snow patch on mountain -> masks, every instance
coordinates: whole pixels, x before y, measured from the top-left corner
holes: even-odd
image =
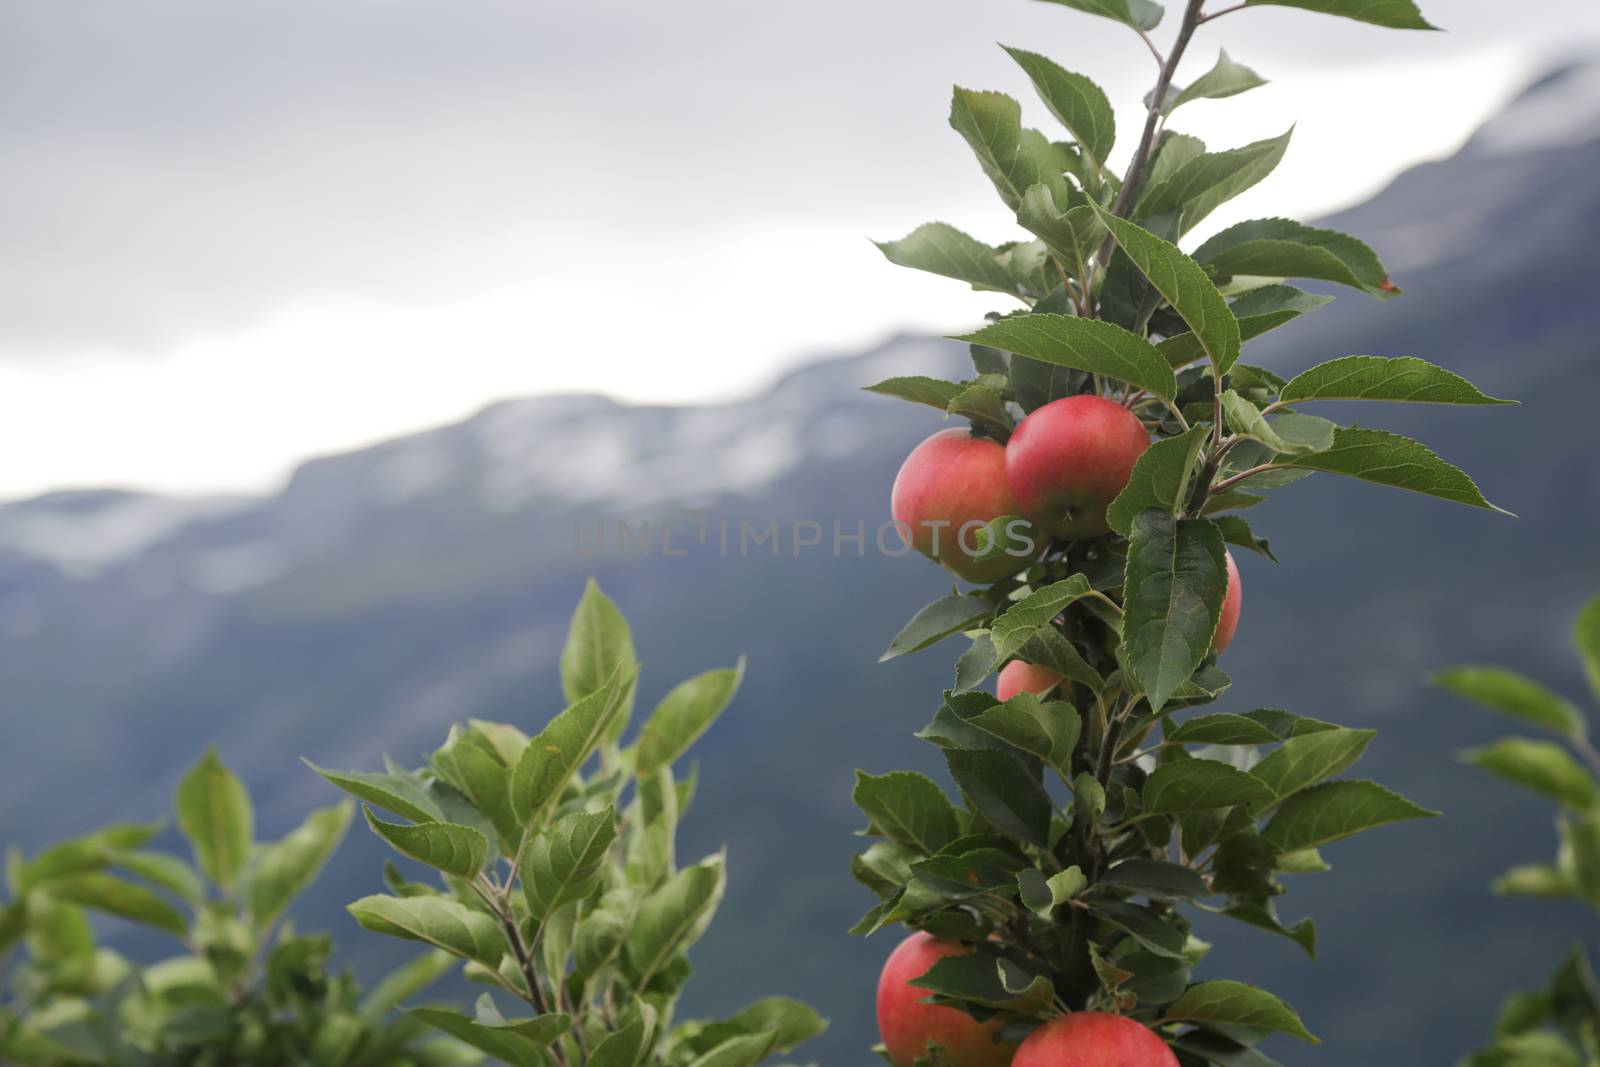
[[[1580,61],[1562,67],[1540,79],[1523,92],[1503,111],[1479,129],[1467,146],[1467,152],[1488,155],[1509,155],[1526,153],[1544,148],[1581,144],[1600,137],[1600,62]]]
[[[220,517],[249,507],[254,500],[236,497],[174,498],[124,492],[62,492],[0,507],[0,548],[53,564],[71,578],[91,577],[105,568],[135,556],[193,522]]]

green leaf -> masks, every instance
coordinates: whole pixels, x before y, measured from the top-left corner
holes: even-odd
[[[1283,739],[1267,726],[1244,715],[1229,713],[1218,713],[1193,718],[1167,731],[1165,739],[1172,743],[1230,745],[1255,745],[1273,743]]]
[[[971,635],[971,645],[958,659],[955,670],[955,692],[962,693],[970,691],[987,679],[999,665],[1000,659],[996,653],[994,644],[988,631],[978,631]]]
[[[867,391],[930,406],[946,412],[952,400],[966,388],[965,384],[947,381],[924,376],[893,377],[863,388]]]
[[[568,903],[585,898],[597,887],[608,851],[617,836],[617,813],[613,806],[597,813],[575,812],[562,817],[532,839],[523,855],[519,870],[524,896],[534,922],[540,926],[559,908]]]
[[[976,627],[994,611],[993,605],[980,597],[950,594],[920,609],[891,642],[878,662],[884,662],[902,655],[922,650],[954,634]]]
[[[1250,773],[1268,785],[1279,799],[1288,797],[1308,787],[1342,772],[1356,762],[1376,735],[1376,731],[1339,728],[1291,738],[1251,769]]]
[[[1572,875],[1578,889],[1591,904],[1600,905],[1600,813],[1590,811],[1576,817],[1562,826],[1564,851],[1571,858],[1570,865]]]
[[[1566,873],[1554,866],[1538,864],[1513,867],[1496,879],[1491,890],[1498,895],[1526,897],[1551,900],[1570,899],[1580,895],[1577,887]]]
[[[1516,672],[1500,668],[1480,666],[1463,666],[1444,671],[1434,676],[1433,683],[1464,698],[1566,737],[1578,738],[1586,735],[1586,722],[1579,710],[1565,698]]]
[[[1219,375],[1225,374],[1238,358],[1241,344],[1239,323],[1215,285],[1200,266],[1173,244],[1130,222],[1097,208],[1117,244],[1187,324]]]
[[[828,1022],[807,1004],[789,997],[770,996],[750,1004],[728,1020],[733,1025],[754,1033],[775,1033],[773,1052],[787,1053],[799,1045],[820,1035],[827,1030]]]
[[[227,891],[232,889],[249,856],[254,834],[253,809],[246,787],[222,762],[213,746],[179,783],[176,800],[178,826],[191,845],[199,866],[215,884]]]
[[[521,1067],[544,1067],[551,1062],[543,1050],[550,1043],[535,1041],[512,1027],[487,1025],[463,1014],[447,1009],[420,1007],[407,1010],[406,1014],[467,1044],[501,1061]],[[549,1021],[548,1026],[558,1034],[566,1031],[571,1025],[570,1017],[563,1014],[550,1014],[538,1017],[538,1022]]]
[[[497,970],[505,950],[501,928],[495,919],[444,896],[423,896],[402,898],[383,895],[363,897],[347,906],[360,925],[372,931],[432,945],[460,958],[476,962],[493,971]]]
[[[989,750],[969,751],[948,748],[944,753],[952,778],[977,811],[1000,832],[1019,840],[1041,847],[1046,845],[1053,805],[1042,785],[1015,759],[1003,753]]]
[[[188,934],[188,924],[182,914],[165,899],[151,890],[104,873],[95,872],[72,875],[52,882],[48,891],[57,899],[155,927],[183,939]]]
[[[1249,549],[1277,562],[1277,558],[1272,551],[1268,540],[1256,536],[1248,521],[1241,517],[1233,515],[1222,515],[1211,518],[1222,532],[1225,541],[1229,544]]]
[[[1471,478],[1417,441],[1381,430],[1347,426],[1336,429],[1332,448],[1310,455],[1277,455],[1272,460],[1273,464],[1304,469],[1325,471],[1506,514],[1511,514],[1487,501]]]
[[[509,786],[512,770],[501,759],[496,748],[483,735],[475,733],[460,734],[453,730],[446,745],[435,753],[432,760],[435,769],[477,811],[487,818],[502,841],[512,850],[522,834],[520,823],[512,809]]]
[[[1600,700],[1600,595],[1587,601],[1574,622],[1572,634],[1573,642],[1580,654],[1591,689],[1597,700]]]
[[[7,883],[14,895],[19,899],[29,889],[66,875],[100,870],[107,866],[113,852],[138,848],[162,830],[161,823],[144,824],[117,824],[49,846],[27,862],[21,862],[20,853],[7,853]]]
[[[868,815],[874,830],[889,839],[923,855],[933,855],[956,838],[959,832],[954,808],[937,784],[919,773],[898,771],[876,777],[858,770],[852,800]]]
[[[1311,1043],[1319,1042],[1304,1026],[1299,1017],[1289,1005],[1275,995],[1244,983],[1230,980],[1214,980],[1193,985],[1163,1013],[1164,1020],[1212,1025],[1234,1026],[1285,1033]]]
[[[1262,286],[1245,293],[1228,304],[1238,321],[1242,343],[1285,324],[1306,313],[1317,310],[1332,302],[1332,297],[1310,294],[1292,286],[1278,284]],[[1165,338],[1157,346],[1172,367],[1182,367],[1204,357],[1206,353],[1193,332],[1184,332]]]
[[[1139,30],[1150,31],[1159,25],[1164,11],[1161,6],[1148,0],[1047,0],[1079,11],[1112,19]]]
[[[1169,402],[1176,398],[1176,380],[1170,365],[1157,349],[1143,338],[1108,321],[1045,313],[1035,313],[998,320],[975,333],[955,339],[987,345],[1039,361],[1086,372],[1101,374],[1133,385]]]
[[[949,123],[967,141],[1007,206],[1014,212],[1019,208],[1024,194],[1032,185],[1043,184],[1049,188],[1058,204],[1064,204],[1068,197],[1064,174],[1070,161],[1038,131],[1022,129],[1020,122],[1020,105],[1003,93],[974,91],[956,87],[953,94]]]
[[[1130,892],[1158,901],[1171,902],[1203,898],[1211,895],[1211,891],[1202,877],[1192,868],[1163,860],[1135,857],[1118,862],[1108,869],[1098,884]]]
[[[1177,1037],[1172,1043],[1175,1048],[1192,1053],[1205,1062],[1222,1067],[1283,1067],[1278,1062],[1269,1058],[1257,1049],[1220,1035],[1201,1030],[1191,1030]]]
[[[524,823],[533,820],[558,799],[567,782],[590,757],[621,711],[625,700],[630,700],[637,666],[620,667],[603,687],[582,698],[559,714],[527,745],[513,769],[511,781],[512,810]]]
[[[627,681],[637,674],[638,661],[629,625],[617,606],[601,590],[594,580],[590,579],[571,620],[568,636],[561,655],[560,670],[564,697],[568,704],[575,704],[608,684],[614,676]],[[620,735],[630,716],[634,694],[630,683],[624,692],[609,737],[613,739]]]
[[[743,660],[735,668],[708,671],[676,686],[660,703],[643,726],[638,743],[637,771],[643,777],[679,759],[725,709],[737,690],[743,675]]]
[[[1199,460],[1210,436],[1210,426],[1198,425],[1180,435],[1156,441],[1136,461],[1127,485],[1107,509],[1107,520],[1112,530],[1126,536],[1131,534],[1135,519],[1146,510],[1157,509],[1170,513],[1178,512],[1188,495],[1191,481],[1199,466]]]
[[[1149,812],[1171,813],[1212,809],[1273,800],[1275,795],[1271,787],[1252,775],[1220,761],[1201,759],[1186,759],[1164,764],[1156,768],[1146,780],[1143,790],[1144,809]]]
[[[1312,718],[1299,716],[1281,709],[1260,709],[1245,713],[1245,717],[1262,725],[1273,732],[1280,740],[1322,731],[1340,729],[1337,725]]]
[[[1285,926],[1278,917],[1270,899],[1263,903],[1248,902],[1231,905],[1219,914],[1283,936],[1295,942],[1313,960],[1316,956],[1317,931],[1313,920],[1303,919],[1292,926]]]
[[[1204,519],[1174,520],[1171,515],[1152,509],[1135,518],[1130,536],[1125,584],[1125,629],[1122,649],[1125,663],[1145,693],[1153,711],[1159,712],[1194,672],[1207,655],[1220,618],[1222,598],[1227,584],[1223,540],[1216,524]]]
[[[321,767],[303,758],[307,766],[340,789],[376,806],[419,822],[440,820],[444,817],[436,800],[420,785],[398,774],[374,773],[356,771],[336,772]]]
[[[1183,958],[1185,941],[1184,934],[1145,908],[1119,901],[1097,901],[1090,906],[1090,912],[1105,922],[1130,935],[1141,947],[1159,956],[1176,959]]]
[[[651,1036],[650,1032],[654,1027],[654,1016],[648,1013],[648,1005],[642,1005],[646,1014],[628,1025],[607,1035],[597,1044],[588,1058],[585,1067],[637,1067]]]
[[[949,402],[947,414],[967,418],[973,422],[974,426],[986,432],[1008,434],[1014,425],[1014,420],[1007,409],[1003,393],[1009,386],[1009,380],[1003,375],[986,375],[967,385]]]
[[[637,979],[636,988],[642,988],[676,953],[692,944],[707,927],[721,899],[726,881],[723,859],[717,856],[678,872],[642,902],[624,942],[624,950]]]
[[[1229,97],[1266,84],[1266,80],[1249,68],[1234,62],[1225,50],[1221,50],[1217,62],[1208,72],[1174,95],[1165,103],[1162,109],[1168,115],[1183,104],[1199,99],[1217,99]]]
[[[108,865],[117,867],[157,887],[168,891],[190,905],[198,905],[204,901],[206,894],[204,882],[193,866],[179,857],[162,852],[140,850],[126,851],[108,850],[105,857]]]
[[[1006,51],[1026,73],[1053,116],[1071,133],[1097,174],[1103,166],[1115,143],[1115,116],[1106,95],[1091,79],[1064,69],[1050,59],[1032,52],[1006,47]]]
[[[906,983],[955,1000],[1032,1015],[1049,1006],[1051,998],[1048,988],[1035,987],[1036,976],[1024,972],[1009,960],[978,951],[942,957],[925,973]],[[1013,989],[1006,976],[1008,969],[1017,980]]]
[[[1080,868],[1074,865],[1047,878],[1037,869],[1027,868],[1019,872],[1017,877],[1019,896],[1025,906],[1042,918],[1049,918],[1057,907],[1082,893],[1088,886],[1087,879]]]
[[[1019,650],[1019,656],[1025,660],[1083,685],[1096,693],[1102,693],[1106,687],[1105,680],[1057,627],[1046,625],[1038,628]]]
[[[1041,627],[1048,626],[1067,606],[1091,594],[1092,589],[1088,578],[1081,574],[1074,574],[1068,578],[1040,588],[1009,607],[994,621],[991,632],[997,662],[1015,655]]]
[[[1086,204],[1079,204],[1063,212],[1058,210],[1052,193],[1044,185],[1034,185],[1027,190],[1017,213],[1018,223],[1044,241],[1052,251],[1064,259],[1064,266],[1078,278],[1090,278],[1089,264],[1105,235],[1105,228],[1093,208]]]
[[[1325,450],[1333,444],[1333,428],[1330,424],[1319,438],[1307,441],[1294,441],[1280,435],[1271,423],[1253,403],[1229,388],[1221,396],[1221,405],[1229,428],[1241,436],[1258,441],[1281,454],[1302,454]]]
[[[757,1033],[735,1036],[729,1038],[690,1062],[688,1067],[754,1067],[774,1050],[777,1037],[775,1033]]]
[[[1387,271],[1374,251],[1358,239],[1333,230],[1312,227],[1290,219],[1270,218],[1242,222],[1223,230],[1203,243],[1195,250],[1195,259],[1215,274],[1226,276],[1292,277],[1327,281],[1353,287],[1385,300],[1401,293],[1389,280]]]
[[[1600,803],[1600,790],[1591,776],[1561,747],[1553,743],[1519,738],[1506,738],[1493,744],[1463,754],[1464,759],[1505,780],[1553,798],[1574,811],[1590,810]]]
[[[369,807],[363,809],[369,827],[399,852],[444,872],[469,881],[477,876],[487,859],[488,841],[479,831],[466,826],[443,822],[429,822],[412,825],[386,822],[375,817]]]
[[[1389,28],[1428,30],[1437,28],[1425,21],[1413,0],[1244,0],[1251,6],[1267,4],[1300,8],[1315,12],[1341,16]]]
[[[315,810],[293,831],[262,849],[249,881],[246,897],[253,927],[263,932],[282,914],[292,900],[315,880],[344,837],[352,816],[352,807],[347,800],[337,805]]]
[[[1031,693],[1023,692],[966,720],[1021,750],[1040,757],[1067,780],[1071,778],[1071,759],[1081,732],[1081,718],[1071,704],[1060,701],[1042,702]]]
[[[1320,400],[1368,400],[1436,404],[1493,405],[1517,403],[1487,396],[1465,379],[1449,371],[1417,358],[1352,355],[1322,363],[1296,376],[1283,387],[1279,396],[1284,403]]]
[[[1282,852],[1297,852],[1344,839],[1371,828],[1402,820],[1437,816],[1437,812],[1422,808],[1400,795],[1370,781],[1347,780],[1321,784],[1297,793],[1282,805],[1263,831],[1263,837]]]
[[[999,250],[971,237],[959,229],[941,222],[923,224],[905,237],[895,241],[877,242],[876,246],[891,263],[965,282],[977,291],[991,291],[1017,295],[1015,279],[1001,262]],[[871,391],[889,392],[875,385]],[[904,396],[899,391],[888,395]]]
[[[1146,188],[1138,200],[1137,217],[1142,219],[1174,213],[1179,215],[1178,233],[1188,232],[1218,207],[1258,183],[1274,170],[1283,157],[1293,133],[1292,129],[1282,135],[1223,152],[1206,153],[1188,160],[1168,176]]]

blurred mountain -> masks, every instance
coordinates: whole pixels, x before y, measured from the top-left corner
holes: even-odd
[[[859,392],[894,373],[965,374],[961,345],[902,336],[865,355],[817,361],[749,400],[706,408],[628,407],[591,395],[499,403],[465,422],[306,464],[271,498],[183,501],[122,492],[60,493],[0,508],[0,837],[27,848],[94,823],[163,812],[178,774],[213,741],[259,794],[263,833],[281,833],[333,792],[295,760],[373,768],[383,752],[412,761],[466,715],[537,724],[560,705],[554,663],[584,577],[594,573],[632,618],[645,664],[644,707],[687,674],[749,655],[748,681],[731,711],[698,748],[702,787],[687,826],[686,855],[729,844],[732,885],[721,917],[698,952],[690,1009],[734,1007],[754,991],[805,995],[833,1017],[834,1029],[812,1054],[825,1063],[865,1063],[875,976],[892,934],[864,942],[843,934],[869,900],[847,877],[858,819],[848,801],[853,768],[937,767],[936,753],[911,739],[948,674],[953,646],[879,666],[875,657],[901,623],[949,582],[921,559],[885,559],[873,545],[899,458],[940,423],[934,413]],[[1416,435],[1465,468],[1519,521],[1326,477],[1286,488],[1252,517],[1284,562],[1244,559],[1245,620],[1225,665],[1238,681],[1227,707],[1280,706],[1384,731],[1362,770],[1449,814],[1437,822],[1387,829],[1329,850],[1337,873],[1293,885],[1285,917],[1314,914],[1324,935],[1321,961],[1249,927],[1225,930],[1207,971],[1257,981],[1300,1005],[1323,1047],[1276,1046],[1287,1063],[1443,1067],[1480,1040],[1507,985],[1538,982],[1579,927],[1580,912],[1494,900],[1485,886],[1507,864],[1546,857],[1555,838],[1545,810],[1456,763],[1455,751],[1495,735],[1500,725],[1427,689],[1425,672],[1462,659],[1510,663],[1579,695],[1583,683],[1566,645],[1566,621],[1600,581],[1600,468],[1592,435],[1600,325],[1591,246],[1600,234],[1600,64],[1570,64],[1539,80],[1450,159],[1414,168],[1368,203],[1327,221],[1373,242],[1408,295],[1383,305],[1341,291],[1334,306],[1254,344],[1251,358],[1290,371],[1348,352],[1430,357],[1525,406],[1498,410],[1346,409],[1345,418]],[[364,959],[383,952],[342,913],[343,902],[375,888],[382,849],[358,831],[299,913],[303,926],[334,929]],[[752,541],[776,521],[779,541]]]

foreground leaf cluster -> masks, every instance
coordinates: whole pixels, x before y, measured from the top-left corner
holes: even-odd
[[[1600,755],[1590,738],[1588,718],[1574,702],[1522,674],[1500,667],[1469,665],[1443,671],[1434,679],[1440,687],[1535,729],[1540,737],[1512,736],[1464,754],[1464,759],[1506,782],[1539,795],[1557,805],[1557,851],[1553,862],[1521,864],[1506,871],[1495,883],[1496,892],[1509,896],[1581,902],[1600,912]],[[1584,944],[1573,945],[1545,989],[1514,993],[1505,1001],[1490,1045],[1466,1061],[1463,1067],[1586,1067],[1600,1061],[1600,987]],[[1572,627],[1572,640],[1590,684],[1591,698],[1600,702],[1600,596],[1585,604]]]
[[[0,972],[13,952],[22,957],[8,976],[0,1018],[0,1062],[36,1067],[64,1065],[235,1064],[315,1063],[348,1067],[447,1067],[478,1062],[477,1051],[392,1011],[400,1002],[422,993],[450,968],[448,955],[425,950],[363,995],[351,975],[334,972],[330,937],[300,933],[282,917],[292,901],[313,882],[346,833],[354,809],[348,802],[315,810],[295,829],[277,841],[257,841],[249,792],[213,751],[208,753],[181,780],[176,795],[176,822],[193,859],[154,846],[163,824],[116,824],[54,845],[28,858],[14,851],[7,856],[5,905],[0,908]],[[94,915],[151,930],[161,946],[155,962],[143,966],[98,939]]]
[[[470,1013],[439,1007],[413,1008],[409,1016],[495,1059],[521,1067],[753,1067],[819,1034],[825,1025],[811,1008],[784,997],[766,997],[727,1020],[678,1019],[676,1002],[691,973],[688,952],[709,927],[723,895],[727,870],[721,853],[684,863],[677,854],[677,830],[695,795],[695,776],[675,771],[685,753],[727,707],[741,683],[743,664],[698,675],[674,687],[644,720],[631,744],[621,744],[632,714],[639,664],[629,626],[613,602],[591,581],[577,609],[560,662],[566,707],[531,736],[514,725],[476,720],[457,726],[422,768],[342,772],[316,768],[327,780],[360,800],[369,827],[403,857],[434,871],[435,881],[410,881],[391,863],[385,892],[357,899],[348,909],[363,928],[423,944],[459,963],[467,979],[487,987]]]

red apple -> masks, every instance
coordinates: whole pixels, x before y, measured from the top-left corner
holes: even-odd
[[[1134,1020],[1106,1013],[1077,1012],[1054,1019],[1032,1032],[1020,1046],[1010,1067],[1179,1067],[1179,1061],[1168,1045],[1153,1031]]]
[[[1058,399],[1035,410],[1016,428],[1005,448],[1005,476],[1022,514],[1060,539],[1085,539],[1107,532],[1106,509],[1127,484],[1135,462],[1150,444],[1150,436],[1137,417],[1119,403],[1098,396],[1081,395]]]
[[[1236,564],[1231,552],[1225,549],[1225,560],[1228,583],[1219,618],[1219,622],[1211,643],[1213,650],[1219,653],[1226,649],[1235,636],[1242,607],[1242,584]]]
[[[1062,676],[1045,668],[1020,660],[1011,660],[999,672],[996,688],[997,696],[1003,702],[1020,692],[1026,691],[1042,698],[1062,681]]]
[[[894,1067],[912,1067],[916,1060],[925,1056],[930,1040],[943,1048],[943,1061],[953,1067],[1007,1067],[1017,1046],[996,1043],[993,1038],[1000,1025],[999,1019],[981,1024],[959,1009],[922,1002],[931,992],[907,983],[924,975],[942,957],[969,953],[970,949],[958,941],[938,939],[924,932],[916,932],[902,942],[888,958],[878,982],[876,1006],[880,1035]]]
[[[1007,554],[982,562],[975,560],[977,529],[1000,516],[1022,514],[1005,478],[1005,449],[994,440],[974,437],[964,429],[950,428],[931,435],[913,450],[898,472],[891,494],[891,514],[912,546],[969,582],[987,583],[1011,576],[1026,567],[1031,557]],[[1014,532],[1039,542],[1031,528]]]

